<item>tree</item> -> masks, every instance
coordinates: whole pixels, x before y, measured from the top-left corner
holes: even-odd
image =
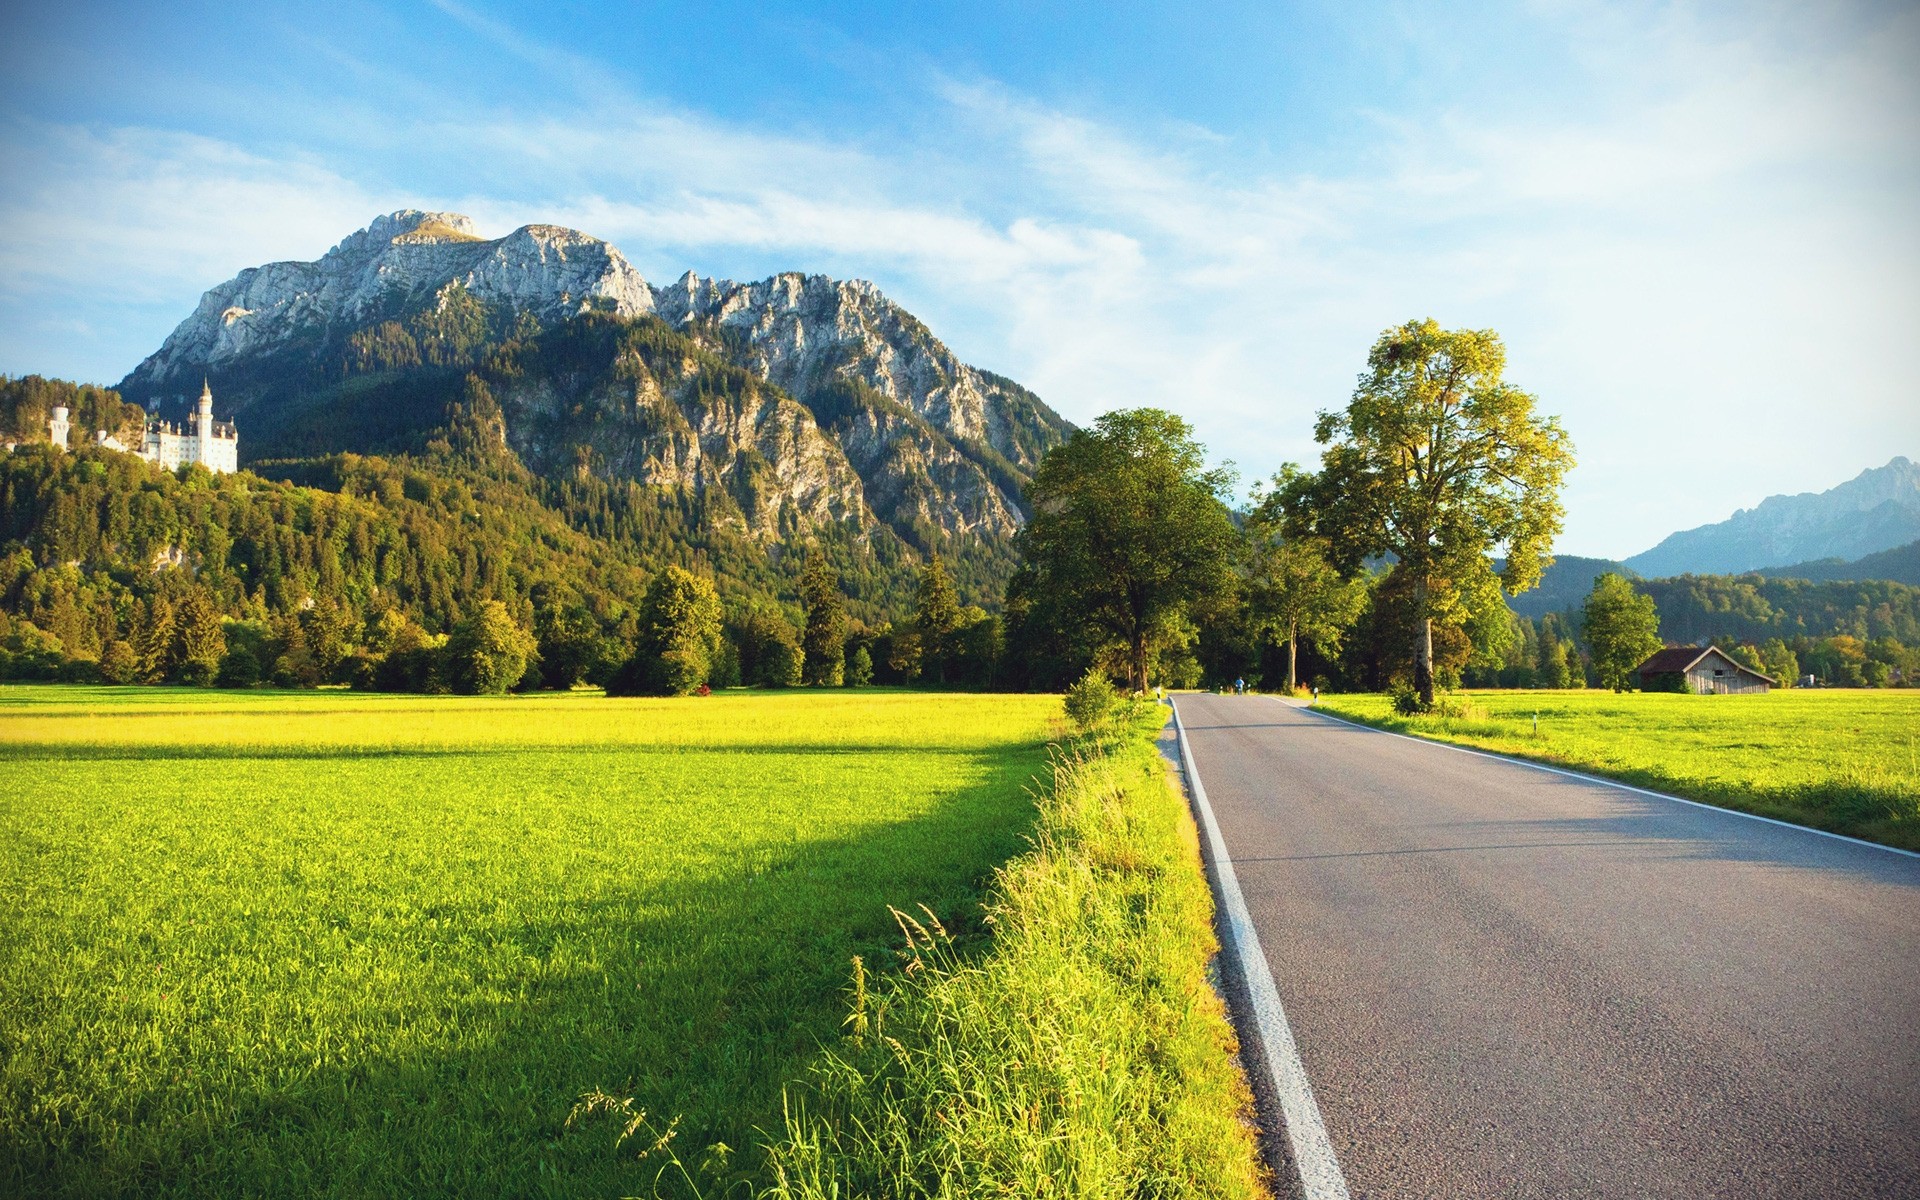
[[[1598,577],[1583,606],[1583,629],[1600,685],[1621,693],[1633,687],[1635,669],[1661,647],[1658,617],[1653,599],[1636,591],[1628,580],[1612,571]]]
[[[1761,656],[1765,666],[1765,673],[1772,676],[1781,687],[1792,687],[1797,685],[1801,673],[1797,656],[1784,640],[1778,637],[1767,640],[1761,648]]]
[[[182,681],[199,686],[211,685],[216,679],[227,646],[219,612],[202,587],[194,586],[188,589],[175,610],[173,659],[175,672]]]
[[[1458,621],[1495,548],[1505,551],[1499,586],[1511,596],[1537,584],[1563,517],[1558,489],[1573,461],[1571,446],[1557,419],[1535,416],[1536,398],[1504,381],[1504,346],[1494,331],[1446,330],[1426,319],[1387,330],[1377,342],[1347,410],[1319,414],[1314,437],[1325,449],[1318,475],[1294,474],[1280,499],[1290,536],[1317,536],[1334,551],[1336,565],[1351,576],[1367,559],[1391,555],[1407,578],[1413,618],[1413,679],[1422,706],[1431,708],[1434,683],[1433,625],[1436,619]]]
[[[870,650],[866,644],[860,644],[855,647],[847,666],[845,680],[846,686],[859,688],[870,686],[873,682],[874,668]]]
[[[962,621],[957,595],[950,576],[938,553],[932,555],[920,575],[917,598],[915,628],[918,635],[919,671],[941,683],[947,682],[947,668],[954,651],[953,636]]]
[[[722,632],[722,609],[712,581],[677,566],[668,566],[651,581],[639,610],[639,636],[633,655],[608,684],[609,695],[688,695],[709,681]]]
[[[1323,655],[1337,655],[1346,630],[1357,620],[1367,599],[1365,581],[1344,579],[1329,560],[1327,546],[1309,538],[1284,539],[1280,532],[1282,513],[1270,494],[1245,526],[1249,547],[1246,572],[1246,592],[1250,627],[1261,642],[1284,641],[1287,647],[1286,691],[1291,694],[1297,686],[1298,643],[1303,636]],[[1287,478],[1283,473],[1274,482],[1283,489]]]
[[[536,651],[535,639],[515,621],[502,602],[488,599],[453,628],[446,647],[448,679],[455,691],[467,694],[498,694],[506,692],[525,675],[529,659]]]
[[[803,682],[813,686],[841,686],[845,678],[845,648],[849,625],[838,573],[817,553],[810,556],[803,570],[800,585],[801,598],[805,613],[805,628],[802,639],[803,661]]]
[[[1148,688],[1148,665],[1155,638],[1180,628],[1193,609],[1231,596],[1238,538],[1225,504],[1233,476],[1228,469],[1206,470],[1203,451],[1184,420],[1156,409],[1110,412],[1045,455],[1028,492],[1035,515],[1015,539],[1030,578],[1021,584],[1032,594],[1052,594],[1069,617],[1101,639],[1124,646],[1130,685],[1138,692]]]

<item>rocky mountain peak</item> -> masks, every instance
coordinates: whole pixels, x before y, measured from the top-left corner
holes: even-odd
[[[484,304],[550,322],[595,309],[630,318],[653,311],[653,292],[641,274],[608,242],[552,224],[526,225],[500,239],[481,238],[472,219],[464,214],[407,209],[380,216],[314,261],[277,262],[246,270],[205,293],[195,311],[121,385],[122,392],[139,401],[177,400],[188,379],[246,360],[287,352],[317,354],[329,349],[350,332],[376,322],[435,305],[450,286],[462,287]]]
[[[1823,492],[1768,496],[1752,509],[1738,510],[1729,520],[1673,534],[1652,549],[1624,561],[1628,567],[1650,577],[1691,573],[1732,573],[1833,558],[1854,559],[1900,546],[1920,537],[1920,466],[1905,457],[1895,457],[1882,467],[1867,469],[1851,480]]]

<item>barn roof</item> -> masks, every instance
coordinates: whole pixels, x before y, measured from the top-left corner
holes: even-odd
[[[1770,684],[1778,684],[1773,678],[1740,664],[1716,646],[1705,647],[1687,646],[1670,646],[1657,651],[1636,669],[1641,676],[1674,673],[1685,673],[1710,654],[1717,654],[1732,665],[1740,672],[1764,680]]]

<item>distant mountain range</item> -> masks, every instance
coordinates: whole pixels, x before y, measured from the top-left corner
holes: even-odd
[[[1690,574],[1731,574],[1761,570],[1783,576],[1791,563],[1824,570],[1841,570],[1840,563],[1863,559],[1920,540],[1920,465],[1898,456],[1882,467],[1866,470],[1852,480],[1824,492],[1769,496],[1753,509],[1739,511],[1726,521],[1675,533],[1651,549],[1623,560],[1626,567],[1647,578]]]
[[[506,445],[534,472],[556,482],[590,477],[615,486],[638,485],[670,504],[695,503],[714,520],[778,553],[778,547],[826,529],[845,539],[896,538],[910,555],[934,552],[978,560],[982,584],[1010,567],[1010,538],[1023,522],[1023,490],[1042,455],[1073,428],[1019,384],[961,362],[925,325],[869,283],[787,273],[749,284],[687,275],[655,288],[609,243],[572,229],[532,224],[499,239],[483,239],[463,214],[405,210],[380,217],[314,262],[281,262],[250,269],[211,289],[162,346],[118,385],[124,398],[176,419],[209,378],[220,417],[237,421],[243,465],[340,453],[414,453],[478,377],[498,402]]]

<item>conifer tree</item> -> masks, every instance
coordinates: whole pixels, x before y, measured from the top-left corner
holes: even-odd
[[[953,636],[962,620],[955,588],[941,556],[935,553],[921,572],[916,605],[916,631],[918,635],[919,667],[922,676],[930,676],[937,682],[946,683],[948,662],[953,652]]]
[[[838,575],[819,553],[809,556],[802,574],[800,589],[806,622],[802,642],[804,683],[814,686],[842,686],[845,676],[845,647],[848,630],[848,617]]]
[[[195,586],[188,589],[175,610],[174,619],[173,671],[181,681],[200,686],[207,686],[214,682],[226,649],[226,642],[219,612],[203,588]]]

